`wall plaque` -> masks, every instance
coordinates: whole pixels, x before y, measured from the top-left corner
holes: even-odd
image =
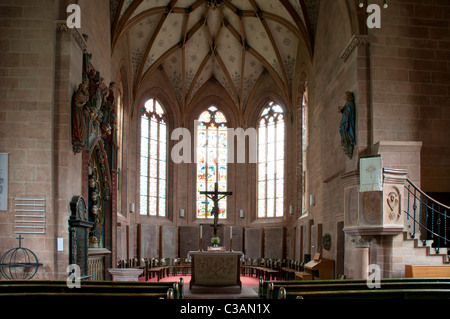
[[[0,211],[4,211],[8,210],[8,153],[0,153]]]

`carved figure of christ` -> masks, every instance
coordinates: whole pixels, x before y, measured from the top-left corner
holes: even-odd
[[[219,192],[218,189],[218,184],[216,181],[214,191],[201,191],[200,194],[205,195],[210,199],[213,201],[214,205],[212,211],[212,213],[214,217],[214,237],[217,237],[218,220],[219,212],[219,207],[218,205],[219,201],[229,195],[232,195],[232,192]]]

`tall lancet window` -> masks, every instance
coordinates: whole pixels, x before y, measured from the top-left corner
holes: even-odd
[[[309,109],[307,84],[305,84],[305,91],[303,95],[302,108],[302,215],[306,214],[308,207],[307,203],[308,199],[307,195],[309,190],[308,189],[307,163],[309,136],[308,138],[309,133],[308,128],[308,115]]]
[[[214,191],[215,187],[215,183],[218,183],[218,191],[227,191],[227,121],[225,115],[213,105],[201,114],[197,122],[197,147],[196,151],[197,161],[197,196],[196,200],[197,204],[197,218],[213,218],[211,213],[213,208],[213,202],[204,195],[200,194],[201,191]],[[225,219],[227,215],[226,199],[219,200],[219,218]]]
[[[267,107],[263,110],[258,123],[258,163],[257,182],[258,180],[257,195],[258,203],[257,214],[258,218],[265,218],[282,217],[284,210],[284,173],[285,163],[284,159],[285,151],[285,125],[283,109],[280,105],[270,102]]]
[[[166,216],[167,204],[166,196],[167,190],[167,133],[168,125],[165,112],[160,103],[156,99],[151,99],[146,102],[141,114],[140,169],[140,215],[155,216]]]

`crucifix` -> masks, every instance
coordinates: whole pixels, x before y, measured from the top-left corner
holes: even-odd
[[[218,205],[219,201],[229,195],[232,195],[232,192],[219,192],[218,189],[218,184],[216,181],[214,191],[201,191],[200,194],[205,195],[210,199],[213,201],[214,205],[211,213],[213,214],[214,218],[214,237],[217,237],[218,220],[219,212],[219,207]]]
[[[19,240],[19,248],[21,248],[21,242],[24,238],[24,236],[23,238],[20,234],[19,237],[15,238]]]

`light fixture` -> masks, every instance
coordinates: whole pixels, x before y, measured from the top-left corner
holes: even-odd
[[[387,0],[384,0],[383,7],[383,8],[387,9],[385,8],[388,8],[388,5]]]
[[[184,209],[180,209],[179,212],[179,214],[180,218],[184,218],[185,214],[185,213]]]
[[[241,209],[239,210],[240,218],[244,218],[245,217],[245,213],[244,209]]]
[[[135,211],[135,203],[130,203],[130,213],[134,213]]]
[[[359,7],[362,8],[364,6],[363,1],[364,0],[359,0]]]

